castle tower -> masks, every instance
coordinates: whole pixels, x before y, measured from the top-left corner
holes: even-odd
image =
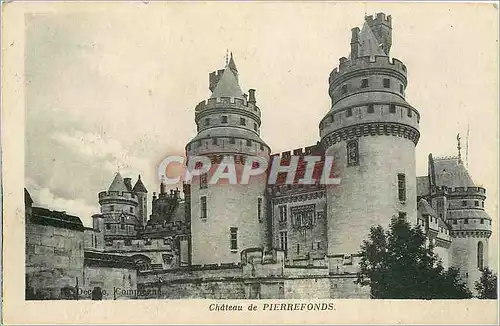
[[[134,192],[130,191],[120,173],[118,172],[115,176],[113,181],[107,191],[103,191],[98,194],[99,202],[101,209],[101,213],[103,217],[104,227],[103,229],[105,242],[116,239],[125,239],[134,237],[136,233],[135,230],[135,226],[140,224],[137,218],[137,208],[139,203],[137,195]]]
[[[240,253],[243,249],[263,246],[266,237],[265,202],[266,176],[252,177],[249,184],[229,184],[228,182],[210,183],[212,170],[204,176],[193,178],[190,185],[190,201],[192,245],[192,264],[225,263],[235,263],[240,261]],[[209,88],[213,94],[209,99],[198,104],[195,110],[195,121],[198,127],[198,134],[185,146],[188,159],[193,156],[208,156],[213,163],[219,163],[226,157],[233,158],[236,164],[236,171],[240,170],[248,156],[258,156],[268,159],[270,150],[267,144],[260,138],[261,112],[256,103],[255,90],[251,89],[248,96],[242,92],[238,80],[238,72],[232,54],[224,69],[209,74]]]
[[[431,196],[434,206],[438,208],[438,213],[444,216],[451,230],[450,234],[452,239],[449,255],[450,265],[460,269],[460,275],[470,290],[474,291],[474,284],[481,276],[481,268],[488,266],[488,244],[491,233],[491,217],[485,212],[484,207],[486,196],[486,189],[475,184],[459,157],[434,158],[429,154],[429,169]]]
[[[138,205],[137,216],[141,224],[144,226],[147,224],[148,215],[147,208],[147,190],[141,180],[141,176],[139,175],[136,183],[132,189],[132,193],[133,191],[137,196],[138,201]]]
[[[362,241],[367,238],[371,226],[380,225],[387,227],[393,216],[402,216],[412,223],[416,223],[417,202],[416,183],[415,150],[419,137],[418,125],[420,117],[419,112],[405,100],[405,91],[407,84],[407,75],[406,66],[399,60],[389,58],[391,43],[391,15],[386,18],[384,14],[377,14],[376,18],[368,16],[361,31],[357,27],[352,29],[351,50],[349,58],[341,57],[339,66],[332,71],[329,80],[329,92],[332,102],[331,109],[320,122],[320,135],[326,156],[333,156],[333,174],[341,179],[339,185],[328,185],[327,190],[327,221],[328,255],[331,269],[336,270],[343,257],[359,252]]]

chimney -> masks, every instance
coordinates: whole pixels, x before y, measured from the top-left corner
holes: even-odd
[[[131,178],[124,178],[124,183],[128,190],[128,191],[132,191],[132,187]]]
[[[359,27],[356,27],[351,30],[352,31],[351,48],[351,59],[356,59],[359,55],[360,44],[359,35],[360,31]]]
[[[254,103],[255,105],[256,101],[255,96],[255,91],[257,90],[253,89],[249,89],[248,94],[249,92],[249,97],[248,102],[250,103]]]
[[[160,194],[164,194],[166,191],[166,186],[164,182],[163,181],[162,179],[160,186]]]

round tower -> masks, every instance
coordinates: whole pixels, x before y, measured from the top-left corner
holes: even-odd
[[[147,224],[148,217],[147,206],[147,192],[148,192],[141,179],[141,178],[140,174],[137,181],[132,190],[137,196],[138,202],[137,214],[136,214],[139,220],[141,225],[144,226]]]
[[[460,269],[460,275],[470,290],[474,291],[474,282],[480,279],[482,268],[488,266],[488,242],[492,232],[491,228],[492,220],[485,210],[486,189],[475,184],[463,163],[459,152],[459,157],[434,158],[429,154],[429,165],[432,196],[436,207],[440,207],[446,221],[450,228],[450,233],[452,240],[449,255],[450,265]]]
[[[100,192],[98,196],[104,223],[104,238],[106,242],[116,239],[125,239],[135,236],[135,227],[138,223],[137,217],[137,208],[139,203],[137,195],[131,191],[118,171],[108,190]]]
[[[407,68],[400,60],[388,58],[392,40],[391,34],[392,28],[391,17],[380,13],[375,18],[368,16],[361,31],[357,27],[352,29],[351,51],[349,58],[341,57],[339,66],[332,71],[329,80],[329,92],[332,102],[331,109],[321,121],[319,126],[321,141],[326,151],[325,155],[333,157],[333,174],[341,179],[339,185],[331,185],[327,187],[327,216],[328,254],[330,258],[346,256],[359,252],[361,243],[369,235],[370,227],[377,225],[387,227],[393,216],[402,216],[412,223],[416,223],[417,204],[415,154],[415,147],[419,138],[418,124],[420,117],[419,112],[405,100],[405,90],[407,86]]]
[[[225,182],[210,183],[213,170],[206,174],[192,179],[190,189],[191,233],[192,237],[192,264],[229,263],[236,263],[240,261],[240,250],[253,247],[262,247],[265,242],[266,231],[265,210],[266,210],[264,197],[266,186],[266,175],[251,178],[249,184],[229,184]],[[225,69],[209,74],[209,88],[212,94],[209,99],[198,104],[195,109],[195,121],[199,132],[186,146],[186,154],[188,158],[195,156],[205,156],[211,159],[212,164],[219,163],[226,157],[232,158],[236,164],[236,170],[240,171],[249,155],[269,159],[270,148],[260,137],[261,113],[255,98],[255,90],[249,90],[248,96],[242,92],[238,82],[238,72],[231,53],[231,58],[226,64]]]

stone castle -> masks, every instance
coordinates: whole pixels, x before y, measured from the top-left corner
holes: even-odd
[[[281,165],[289,165],[291,156],[299,156],[297,179],[305,174],[306,155],[318,155],[324,158],[315,166],[320,169],[327,155],[334,158],[334,174],[341,177],[341,183],[335,186],[294,184],[285,184],[286,172],[279,175],[277,184],[268,185],[265,174],[247,185],[208,184],[203,174],[181,189],[166,191],[163,181],[158,194],[153,193],[151,215],[147,212],[148,191],[139,177],[133,186],[131,178],[123,178],[118,172],[108,189],[97,194],[102,212],[93,216],[93,227],[79,227],[84,244],[82,270],[100,258],[119,264],[112,271],[134,265],[137,292],[147,298],[370,298],[369,289],[355,285],[360,246],[374,224],[387,227],[393,216],[399,216],[423,228],[445,267],[460,267],[461,277],[471,289],[480,276],[480,269],[487,264],[489,238],[491,234],[491,219],[484,210],[485,190],[473,182],[460,157],[437,158],[429,154],[427,176],[416,176],[415,148],[419,140],[420,112],[406,101],[407,69],[403,62],[390,56],[392,41],[392,17],[379,12],[375,17],[367,16],[362,28],[353,28],[349,56],[340,58],[328,79],[331,108],[319,123],[320,141],[306,148],[275,154],[260,136],[262,117],[254,89],[244,93],[239,85],[237,68],[232,55],[227,60],[225,68],[209,74],[210,97],[194,107],[197,134],[186,146],[186,156],[206,156],[216,163],[232,155],[241,166],[250,155],[268,158],[280,157]],[[98,280],[87,279],[87,286],[107,287],[102,277]],[[32,285],[35,291],[43,285]]]

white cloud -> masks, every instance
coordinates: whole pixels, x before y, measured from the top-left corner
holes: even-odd
[[[92,224],[92,220],[91,216],[94,214],[99,213],[99,209],[98,205],[94,206],[88,205],[84,199],[67,199],[56,196],[49,188],[43,187],[37,184],[32,179],[28,178],[26,180],[26,187],[34,202],[34,206],[42,207],[53,210],[66,211],[66,213],[80,217],[84,225],[90,227]]]

